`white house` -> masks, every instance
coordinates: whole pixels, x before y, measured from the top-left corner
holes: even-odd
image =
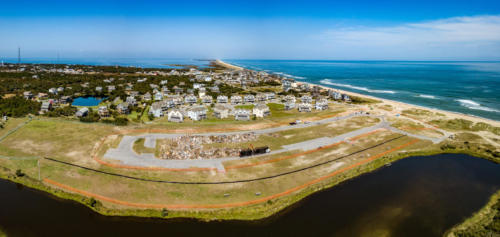
[[[189,109],[187,114],[190,119],[195,121],[199,121],[207,118],[207,109],[203,106],[196,106]]]
[[[290,110],[294,109],[296,105],[295,106],[295,102],[290,101],[286,101],[288,102],[285,102],[284,107],[285,110]]]
[[[253,103],[255,102],[255,98],[253,94],[252,96],[251,94],[249,95],[245,95],[244,98],[244,102],[247,103]]]
[[[155,101],[159,101],[163,100],[163,94],[159,92],[156,92],[154,95],[154,99]]]
[[[89,109],[86,107],[84,107],[80,109],[74,114],[78,117],[84,117],[88,115]]]
[[[300,100],[301,100],[302,103],[312,103],[312,97],[307,95],[303,95]]]
[[[238,104],[242,103],[242,97],[237,95],[233,95],[232,97],[231,95],[231,104]]]
[[[315,108],[317,110],[324,110],[328,109],[328,102],[325,100],[319,100],[321,101],[316,101]]]
[[[253,113],[255,116],[260,118],[265,117],[270,115],[270,110],[268,106],[264,104],[259,104],[253,107]]]
[[[234,111],[234,116],[235,120],[246,121],[250,120],[250,116],[251,114],[250,110],[242,109],[238,109]]]
[[[183,122],[183,116],[181,112],[182,111],[176,110],[171,110],[168,114],[168,121],[173,122]]]
[[[214,107],[213,112],[214,117],[221,119],[227,118],[229,117],[230,109],[228,106],[218,104]]]
[[[156,102],[152,104],[149,110],[148,114],[152,114],[153,116],[157,118],[163,116],[163,110],[161,104],[161,102]]]
[[[197,102],[197,98],[193,95],[187,95],[184,100],[186,102],[184,103],[191,104],[195,104]]]
[[[312,110],[312,105],[309,103],[300,103],[298,106],[298,111],[301,112],[311,112]]]
[[[223,95],[219,95],[218,97],[217,95],[217,103],[224,104],[228,103],[228,97]]]
[[[211,104],[213,100],[212,96],[206,95],[202,97],[202,103],[209,104]]]

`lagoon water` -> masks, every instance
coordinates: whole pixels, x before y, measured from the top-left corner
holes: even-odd
[[[224,60],[230,63],[251,69],[262,70],[294,78],[299,81],[309,82],[335,88],[418,105],[479,116],[496,120],[500,120],[500,62],[427,62],[405,61],[329,61],[307,60]]]
[[[267,220],[254,222],[241,222],[227,221],[206,223],[193,220],[168,220],[102,216],[75,202],[58,199],[47,194],[5,181],[0,180],[0,229],[6,232],[8,236],[196,236],[371,236],[412,236],[425,237],[441,236],[447,230],[485,205],[491,195],[500,188],[500,165],[489,161],[465,155],[453,154],[446,154],[426,157],[412,157],[395,162],[392,166],[386,167],[350,180],[332,188],[312,195],[298,204]]]

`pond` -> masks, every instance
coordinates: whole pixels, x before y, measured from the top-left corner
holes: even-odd
[[[102,98],[92,97],[79,97],[74,99],[72,105],[75,106],[98,106],[101,101],[103,100]]]
[[[480,209],[494,192],[500,188],[500,165],[481,159],[459,154],[444,154],[435,156],[406,158],[375,171],[350,180],[330,189],[314,194],[292,207],[273,217],[262,221],[250,222],[231,221],[213,222],[202,222],[187,219],[173,220],[147,219],[124,217],[108,217],[102,216],[79,204],[55,198],[47,194],[5,181],[0,180],[0,228],[10,236],[52,236],[56,235],[73,236],[214,236],[420,236],[440,236],[447,230]]]

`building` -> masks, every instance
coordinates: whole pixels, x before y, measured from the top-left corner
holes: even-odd
[[[312,105],[309,103],[300,103],[298,106],[298,111],[301,112],[311,112],[312,110]]]
[[[351,100],[350,96],[346,94],[342,94],[342,100],[344,100],[346,102],[351,102]]]
[[[302,103],[310,103],[308,104],[312,103],[312,97],[307,95],[303,95],[300,100],[301,100]]]
[[[284,99],[286,102],[290,102],[295,103],[296,101],[296,100],[295,96],[291,95],[287,95],[287,97],[286,95]]]
[[[48,101],[44,101],[41,106],[40,113],[44,113],[50,111],[52,108],[52,103],[51,103]]]
[[[330,96],[335,100],[340,100],[342,99],[342,95],[338,92],[332,91],[330,91]]]
[[[100,93],[101,91],[102,93],[102,87],[98,86],[95,88],[95,91]]]
[[[292,85],[292,83],[295,81],[291,79],[284,79],[281,81],[282,85],[283,91],[287,92],[288,91],[291,89]]]
[[[256,101],[259,102],[265,102],[267,100],[267,96],[263,93],[260,93],[256,95]]]
[[[60,103],[64,104],[68,104],[72,102],[72,98],[69,96],[62,96],[60,99]]]
[[[152,96],[148,91],[147,93],[143,95],[143,100],[146,101],[151,101],[152,100]]]
[[[183,113],[182,115],[181,111],[177,110],[171,110],[168,114],[168,121],[173,122],[183,122]]]
[[[197,102],[197,98],[193,95],[187,95],[184,100],[185,103],[187,104],[191,104],[191,105],[196,103]]]
[[[126,101],[129,105],[136,106],[138,105],[138,103],[136,99],[134,99],[136,98],[132,96],[128,96],[126,99]]]
[[[157,118],[163,116],[162,102],[154,102],[151,106],[149,110],[148,114],[152,114],[153,116]]]
[[[51,88],[47,91],[52,94],[57,94],[57,89],[55,88]]]
[[[199,121],[207,118],[207,109],[203,106],[196,106],[189,109],[187,114],[190,119],[195,121]]]
[[[315,108],[317,110],[327,110],[328,108],[328,101],[326,100],[318,100],[320,101],[316,101]]]
[[[268,106],[264,104],[259,104],[255,106],[254,105],[253,111],[253,115],[254,115],[259,118],[261,118],[269,116],[271,114]]]
[[[271,100],[276,98],[276,94],[273,92],[269,92],[265,93],[265,94],[267,98],[267,100]]]
[[[122,103],[121,103],[117,105],[117,109],[118,113],[123,114],[128,114],[130,112],[128,106],[129,108],[129,104],[126,102]]]
[[[232,97],[231,95],[231,104],[241,104],[242,102],[242,97],[237,95],[233,95]]]
[[[246,121],[250,120],[250,116],[251,114],[250,110],[242,109],[238,109],[234,111],[234,116],[235,120],[242,121]]]
[[[23,92],[23,97],[28,100],[32,99],[33,97],[33,95],[31,91],[27,91]]]
[[[213,100],[213,97],[208,95],[206,95],[202,97],[202,103],[209,104],[211,104]]]
[[[225,105],[219,105],[219,104],[214,107],[213,112],[214,117],[221,119],[228,118],[229,116],[230,110],[229,106]]]
[[[285,110],[290,110],[294,109],[296,105],[295,106],[295,102],[290,101],[286,101],[288,102],[285,102],[284,107]]]
[[[249,95],[245,95],[244,98],[244,102],[247,103],[254,103],[255,101],[255,96],[250,94]]]
[[[89,111],[90,110],[86,107],[82,107],[84,108],[80,108],[75,114],[76,117],[84,117],[88,115]]]
[[[154,95],[154,99],[155,101],[159,101],[163,100],[163,94],[159,92],[156,92]]]
[[[105,106],[100,106],[98,109],[98,113],[100,117],[109,117],[110,115],[110,113],[107,107]]]
[[[107,86],[107,88],[109,93],[110,93],[115,90],[116,90],[116,87],[114,85],[111,85]]]
[[[217,103],[224,104],[228,103],[228,97],[223,95],[219,95],[218,97],[217,95]]]

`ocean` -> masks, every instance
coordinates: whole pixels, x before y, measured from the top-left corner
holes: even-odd
[[[251,69],[265,71],[282,75],[302,81],[350,91],[427,107],[473,115],[496,120],[500,120],[500,62],[444,62],[408,61],[339,61],[317,60],[236,60],[224,59],[225,62]],[[177,68],[168,64],[187,64],[201,66],[207,66],[208,62],[194,59],[148,58],[83,58],[75,59],[63,58],[59,59],[51,58],[23,58],[22,63],[58,63],[71,64],[132,66],[147,68]],[[15,63],[18,59],[10,58],[2,61]]]
[[[500,120],[500,62],[435,62],[413,61],[335,61],[313,60],[223,60],[229,63],[250,69],[259,70],[275,73],[302,81],[345,90],[427,107],[473,115],[496,120]]]

